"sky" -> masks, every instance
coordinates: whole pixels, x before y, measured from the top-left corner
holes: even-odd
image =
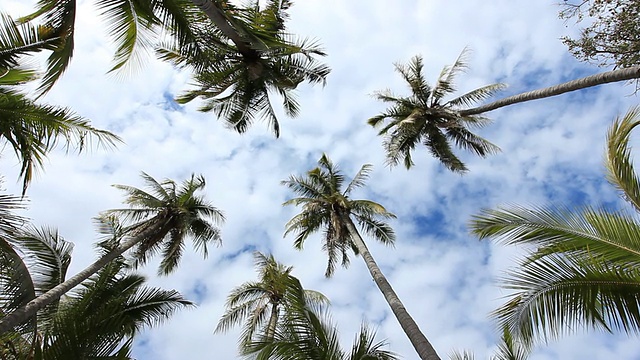
[[[496,279],[516,263],[521,250],[479,240],[468,233],[468,221],[482,209],[511,204],[530,206],[552,204],[625,206],[604,178],[603,157],[605,133],[614,118],[639,102],[632,86],[619,83],[508,107],[487,113],[494,123],[478,132],[503,150],[485,159],[458,150],[471,171],[464,175],[450,173],[420,147],[414,152],[415,168],[387,168],[381,138],[365,121],[386,108],[370,95],[385,88],[404,96],[409,91],[393,67],[419,54],[424,58],[426,77],[432,85],[444,66],[453,63],[465,46],[471,50],[468,71],[457,78],[459,94],[497,81],[509,84],[500,97],[556,84],[604,70],[574,60],[559,39],[579,32],[577,24],[557,19],[559,7],[555,1],[472,0],[456,2],[433,0],[391,2],[379,0],[307,0],[296,2],[290,10],[289,32],[319,40],[329,55],[323,60],[333,69],[325,86],[299,86],[301,113],[295,120],[280,115],[281,137],[275,140],[265,122],[257,122],[246,134],[233,133],[211,114],[197,112],[199,101],[181,106],[171,100],[189,87],[190,73],[155,60],[151,54],[132,73],[108,74],[114,51],[92,1],[79,1],[75,55],[63,79],[40,101],[70,108],[92,121],[93,126],[114,132],[126,142],[113,151],[98,150],[79,155],[53,152],[28,191],[29,209],[25,214],[37,225],[56,226],[64,238],[75,243],[70,276],[96,259],[93,244],[98,238],[91,219],[101,211],[121,207],[122,193],[110,185],[123,184],[142,187],[141,170],[158,179],[184,180],[194,173],[206,176],[206,198],[223,211],[228,221],[222,226],[223,246],[211,248],[207,260],[188,246],[179,269],[168,277],[155,276],[157,261],[141,269],[152,285],[177,290],[199,307],[178,312],[169,321],[140,335],[133,353],[140,360],[199,359],[236,359],[238,331],[213,335],[213,331],[224,310],[225,297],[234,287],[257,278],[251,253],[255,250],[273,254],[280,262],[291,266],[305,288],[321,291],[332,300],[331,312],[345,348],[349,348],[363,320],[375,326],[378,340],[387,339],[390,349],[408,360],[418,358],[360,259],[352,258],[350,269],[337,269],[332,279],[323,278],[327,259],[321,250],[320,235],[309,237],[303,251],[294,250],[291,237],[283,238],[285,224],[299,209],[280,205],[292,196],[279,182],[312,169],[324,151],[349,178],[366,162],[374,167],[366,188],[355,192],[353,197],[373,199],[398,216],[391,223],[398,237],[394,249],[368,240],[370,250],[412,316],[443,359],[454,349],[474,351],[477,359],[486,359],[494,352],[498,334],[488,314],[503,302],[507,292],[498,286]],[[530,359],[638,359],[640,342],[626,335],[582,331],[538,347]],[[4,147],[0,166],[8,193],[20,193],[19,164],[8,147]],[[16,17],[27,13],[35,1],[3,0],[2,10]]]

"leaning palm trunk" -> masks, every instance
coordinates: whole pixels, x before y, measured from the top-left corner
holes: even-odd
[[[422,360],[441,360],[433,347],[421,331],[415,321],[410,315],[378,266],[368,249],[365,243],[349,217],[345,217],[344,221],[358,251],[364,260],[367,267],[373,279],[384,296],[395,316],[418,354]]]
[[[480,114],[513,104],[544,98],[550,97],[573,91],[613,82],[616,82],[640,78],[640,66],[627,68],[610,71],[567,82],[557,85],[537,90],[526,92],[516,95],[507,97],[479,107],[460,111],[459,115],[463,117]]]
[[[30,318],[36,315],[37,311],[57,300],[63,295],[76,286],[86,280],[106,265],[120,256],[126,251],[150,236],[157,236],[156,234],[164,232],[165,236],[168,232],[168,229],[160,223],[145,229],[122,244],[72,277],[43,294],[32,300],[24,306],[16,310],[0,320],[0,334],[10,331],[16,326],[26,321]]]
[[[246,40],[242,38],[241,34],[231,25],[223,12],[212,0],[192,0],[192,3],[205,13],[210,20],[216,25],[221,32],[233,42],[241,53],[245,55],[250,55],[256,52],[247,45],[249,45]]]

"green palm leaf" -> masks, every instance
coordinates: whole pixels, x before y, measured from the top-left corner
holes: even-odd
[[[618,118],[614,123],[609,130],[607,138],[608,139],[605,165],[607,169],[607,179],[618,189],[622,192],[622,197],[634,206],[636,211],[640,211],[640,182],[634,170],[633,164],[630,158],[630,149],[628,145],[631,131],[640,123],[640,110],[637,106],[628,111],[622,119]]]
[[[0,139],[9,143],[22,163],[20,175],[23,179],[23,192],[26,191],[36,169],[43,166],[44,159],[49,152],[59,144],[68,151],[73,150],[81,152],[87,147],[91,148],[97,146],[112,147],[121,141],[119,137],[107,131],[94,128],[90,125],[89,121],[75,114],[70,109],[37,104],[27,98],[23,94],[5,87],[0,87]]]
[[[493,313],[500,324],[527,347],[541,339],[555,338],[583,327],[638,334],[640,327],[640,225],[637,214],[630,215],[625,211],[613,211],[585,206],[579,209],[570,209],[562,206],[529,208],[513,206],[489,210],[485,209],[473,217],[470,228],[480,238],[495,238],[499,243],[527,245],[532,252],[500,282],[513,292],[506,303]],[[637,198],[639,182],[633,169],[628,145],[630,132],[637,124],[637,108],[632,108],[625,117],[616,120],[608,132],[607,167],[609,181],[620,190],[622,197],[633,205],[634,210],[638,211]]]

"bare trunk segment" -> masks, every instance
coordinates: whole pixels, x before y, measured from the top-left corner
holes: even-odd
[[[485,105],[470,109],[460,111],[458,115],[463,116],[476,115],[514,104],[559,95],[564,93],[604,84],[614,82],[636,79],[640,78],[640,66],[635,67],[619,69],[598,74],[585,77],[542,89],[526,92],[512,96],[507,97]]]
[[[410,315],[378,266],[368,249],[362,238],[349,217],[344,219],[351,236],[373,279],[385,298],[403,330],[406,334],[419,356],[423,360],[441,360],[433,347],[419,328],[417,324]]]

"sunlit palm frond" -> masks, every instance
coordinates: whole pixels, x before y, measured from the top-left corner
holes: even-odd
[[[449,355],[449,359],[452,360],[475,360],[475,357],[473,353],[469,351],[465,350],[461,352],[459,351],[452,351]]]
[[[75,18],[76,14],[76,0],[40,0],[35,11],[31,14],[19,19],[20,22],[27,22],[40,17],[43,19],[43,28],[51,38],[56,37],[60,39],[53,48],[47,60],[47,70],[37,91],[40,96],[49,91],[67,69],[73,55],[74,47]]]
[[[229,42],[214,26],[212,30],[208,19],[191,18],[190,28],[196,36],[191,42],[164,43],[159,53],[161,59],[169,61],[178,66],[191,68],[195,71],[194,78],[197,89],[188,91],[176,98],[179,103],[185,103],[201,97],[205,102],[198,110],[205,112],[213,112],[224,121],[227,127],[241,133],[247,131],[254,121],[260,119],[266,121],[276,137],[280,135],[280,124],[273,107],[270,93],[276,93],[282,96],[285,114],[292,117],[297,116],[300,108],[293,91],[303,82],[324,84],[330,69],[315,58],[326,55],[317,43],[307,39],[298,41],[281,29],[272,28],[277,23],[282,25],[283,18],[273,12],[275,8],[268,7],[262,10],[257,6],[233,7],[233,17],[227,10],[226,19],[245,39],[254,48],[241,50]]]
[[[487,140],[474,134],[462,126],[454,126],[446,128],[446,136],[454,141],[454,142],[458,147],[472,152],[479,156],[484,157],[489,155],[498,153],[501,149]]]
[[[399,357],[384,348],[386,341],[375,342],[375,333],[363,325],[350,352],[346,352],[340,348],[338,330],[332,323],[325,303],[310,303],[307,299],[306,292],[294,277],[288,284],[288,288],[283,316],[277,327],[273,338],[267,339],[259,336],[244,346],[241,353],[246,359],[311,360],[321,360],[325,359],[340,360],[360,360],[375,359],[394,360]]]
[[[571,211],[565,208],[537,208],[529,209],[515,206],[510,208],[502,208],[494,210],[484,210],[479,214],[474,216],[470,225],[471,231],[482,239],[490,237],[504,244],[528,244],[540,248],[539,252],[541,256],[548,253],[560,252],[579,255],[601,257],[607,261],[619,263],[625,263],[629,266],[640,266],[640,225],[635,218],[621,213],[610,213],[604,210],[587,208],[580,211]]]
[[[503,281],[505,287],[516,291],[509,301],[493,313],[497,320],[527,346],[536,339],[554,338],[573,331],[580,327],[599,328],[610,331],[614,329],[637,334],[640,329],[640,271],[611,264],[596,256],[592,257],[551,254],[533,262],[523,262],[520,267],[509,273]]]
[[[61,38],[51,35],[46,27],[38,27],[28,23],[19,23],[15,21],[8,15],[0,13],[0,70],[6,71],[6,70],[19,67],[21,65],[19,60],[22,55],[32,54],[44,50],[53,50]]]
[[[328,219],[324,211],[312,212],[307,212],[305,211],[295,216],[286,223],[284,236],[285,237],[291,233],[295,233],[294,247],[299,250],[303,250],[304,241],[312,234],[326,226]]]
[[[370,164],[364,164],[360,169],[353,178],[347,186],[343,193],[344,196],[348,195],[355,189],[361,187],[365,185],[373,166]]]
[[[353,234],[348,229],[346,221],[351,221],[352,215],[368,234],[385,243],[392,244],[395,238],[392,229],[385,223],[376,218],[388,219],[395,217],[381,205],[369,200],[352,200],[348,196],[353,189],[364,186],[371,170],[371,165],[363,165],[343,191],[345,177],[340,170],[325,153],[318,161],[318,167],[307,172],[305,176],[290,176],[289,180],[281,182],[299,196],[286,201],[283,205],[291,205],[302,206],[302,211],[291,219],[285,226],[285,237],[291,233],[295,234],[294,245],[297,249],[302,249],[305,240],[312,234],[318,231],[322,231],[322,249],[327,253],[327,267],[325,273],[327,277],[331,276],[339,262],[345,268],[350,264],[349,253],[359,254],[352,238]]]
[[[84,283],[82,287],[65,298],[52,326],[47,330],[48,340],[44,342],[43,353],[47,359],[66,359],[70,356],[77,358],[109,358],[128,359],[131,349],[131,338],[147,327],[153,327],[166,320],[179,309],[194,305],[175,291],[144,286],[145,280],[141,275],[123,273],[126,265],[121,261],[114,261]]]
[[[527,360],[529,357],[530,349],[525,346],[513,336],[507,327],[504,326],[501,339],[497,351],[495,355],[491,357],[491,360]]]
[[[30,273],[29,269],[23,260],[23,255],[4,235],[0,239],[0,308],[3,313],[9,313],[26,304],[37,296],[37,291]]]
[[[152,45],[152,29],[159,21],[154,14],[150,3],[130,0],[97,0],[96,6],[107,23],[107,30],[109,34],[116,46],[116,52],[114,58],[115,63],[110,71],[114,71],[120,69],[127,63],[131,64],[130,60],[139,60],[140,52],[150,48]]]
[[[453,151],[447,137],[439,127],[431,125],[425,127],[422,133],[427,134],[422,138],[422,142],[434,157],[440,161],[445,167],[451,171],[459,173],[464,173],[469,170],[460,159]],[[406,150],[408,154],[409,149]]]
[[[25,259],[38,294],[42,294],[65,280],[66,276],[66,272],[70,264],[73,244],[64,240],[58,233],[56,229],[46,227],[38,228],[31,226],[27,226],[23,231],[15,240],[15,245],[19,247],[26,255]]]
[[[441,102],[445,96],[456,91],[454,83],[455,77],[468,69],[468,65],[469,49],[465,47],[456,60],[453,65],[445,66],[442,70],[432,90],[430,98],[432,105],[441,104]]]
[[[393,246],[396,238],[393,229],[386,223],[382,221],[377,220],[368,216],[364,216],[354,215],[357,222],[360,226],[364,232],[373,238],[386,245]]]
[[[260,277],[258,281],[247,282],[233,289],[227,298],[226,309],[216,328],[215,332],[225,332],[233,327],[244,323],[239,343],[241,352],[254,341],[274,337],[274,331],[283,319],[281,311],[289,306],[289,297],[287,292],[292,290],[292,284],[299,284],[298,280],[291,275],[292,267],[284,265],[276,261],[272,255],[267,256],[255,251],[254,256],[255,267]],[[329,302],[320,292],[311,291],[303,291],[304,300],[310,304],[324,304]]]
[[[350,355],[347,359],[350,360],[367,360],[371,359],[384,360],[395,360],[400,358],[394,353],[382,348],[388,345],[386,341],[374,342],[376,334],[375,331],[371,330],[367,325],[363,324],[361,327],[359,332],[356,336]]]
[[[607,171],[607,179],[620,191],[623,198],[634,206],[635,210],[640,212],[640,180],[635,172],[632,160],[631,161],[629,142],[631,132],[640,122],[640,108],[634,107],[627,112],[623,118],[617,118],[609,130],[607,137],[607,150],[605,164]]]
[[[506,88],[506,84],[499,83],[487,85],[482,87],[471,91],[448,101],[443,105],[448,106],[454,108],[458,108],[462,107],[467,108],[472,106],[479,102],[487,99],[492,96],[497,92]]]

